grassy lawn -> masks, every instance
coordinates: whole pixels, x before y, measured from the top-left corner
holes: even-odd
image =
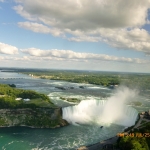
[[[24,103],[29,104],[34,104],[39,107],[45,107],[50,108],[54,108],[58,107],[53,104],[47,101],[44,101],[40,98],[36,99],[32,99],[29,101],[28,102],[24,102]]]

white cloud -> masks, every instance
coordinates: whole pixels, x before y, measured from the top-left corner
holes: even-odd
[[[16,12],[29,21],[23,22],[18,22],[18,26],[36,32],[47,34],[51,34],[54,36],[58,36],[65,37],[69,40],[79,42],[85,41],[92,42],[97,42],[101,41],[119,49],[129,49],[134,50],[141,51],[145,53],[149,53],[150,45],[149,43],[150,39],[150,34],[146,30],[142,29],[142,25],[149,24],[148,15],[148,10],[150,7],[150,0],[125,0],[112,0],[110,4],[110,0],[95,0],[91,1],[83,0],[78,0],[74,1],[68,0],[57,0],[57,4],[55,1],[51,0],[47,1],[47,0],[40,1],[42,0],[16,0],[17,5],[13,8],[17,11]],[[70,38],[67,38],[66,34],[70,34]]]
[[[121,49],[130,49],[144,52],[145,53],[150,53],[150,35],[146,30],[142,29],[134,28],[136,29],[131,30],[127,31],[129,30],[122,30],[112,31],[112,30],[107,32],[107,30],[101,31],[101,35],[103,36],[104,41],[114,47]]]
[[[15,47],[7,44],[1,43],[0,44],[0,53],[2,54],[6,54],[13,55],[18,53],[18,48]]]
[[[128,49],[132,50],[141,51],[148,54],[150,53],[150,35],[147,31],[143,29],[135,28],[130,30],[124,29],[110,29],[102,28],[94,32],[89,32],[87,33],[76,31],[77,32],[73,35],[75,36],[67,39],[69,40],[78,42],[85,41],[90,41],[97,42],[102,41],[110,45],[119,49]],[[70,31],[68,30],[68,32],[72,32]]]
[[[145,60],[137,58],[133,58],[119,57],[101,54],[85,53],[80,53],[74,52],[70,50],[59,50],[55,49],[51,50],[42,50],[34,48],[30,48],[28,49],[24,49],[20,51],[19,50],[20,55],[6,55],[0,56],[0,66],[11,67],[23,67],[40,68],[38,67],[44,68],[65,69],[92,70],[114,71],[118,71],[145,72],[149,72],[150,70],[150,69],[149,65],[150,61],[145,59]]]
[[[29,48],[31,49],[25,49],[21,50],[23,53],[28,54],[31,56],[38,57],[39,59],[46,60],[54,59],[57,60],[65,60],[82,61],[115,61],[120,62],[137,63],[146,63],[150,62],[148,60],[144,60],[137,58],[129,58],[121,57],[111,56],[103,54],[84,53],[79,53],[69,50],[56,50],[58,49],[50,50],[42,50],[34,48]]]
[[[78,0],[74,1],[68,0],[57,0],[57,4],[55,1],[51,0],[47,1],[47,0],[40,1],[42,0],[32,0],[32,2],[29,0],[19,0],[19,5],[13,8],[19,13],[19,14],[27,19],[33,20],[33,18],[37,20],[39,20],[51,26],[53,26],[65,29],[66,28],[68,28],[72,30],[93,30],[103,27],[107,28],[134,27],[145,25],[147,16],[147,11],[150,6],[150,1],[148,0],[125,0],[127,1],[121,0],[112,0],[110,4],[110,0],[95,0],[91,1],[83,0]]]
[[[30,30],[31,30],[38,33],[44,33],[49,34],[49,33],[53,35],[54,36],[63,36],[63,32],[62,32],[58,29],[54,28],[50,28],[42,24],[29,22],[20,22],[18,23],[19,27],[20,27]]]
[[[77,31],[72,31],[68,29],[67,28],[64,32],[68,33],[73,35],[73,37],[67,38],[68,40],[73,41],[80,42],[84,41],[91,42],[97,42],[101,41],[106,43],[110,45],[119,49],[130,49],[138,51],[141,51],[148,54],[150,53],[150,35],[147,31],[143,29],[135,28],[130,30],[124,29],[112,29],[102,28],[100,29],[95,31],[91,31],[87,32],[76,30]],[[64,33],[58,29],[50,28],[42,24],[27,22],[18,22],[19,26],[32,31],[42,33],[51,34],[54,36],[60,36],[65,37]]]

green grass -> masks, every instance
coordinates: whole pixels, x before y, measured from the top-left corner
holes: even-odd
[[[46,101],[44,101],[40,98],[36,99],[32,99],[29,101],[24,103],[29,104],[34,104],[39,107],[43,107],[52,108],[57,107],[55,105],[50,102]]]

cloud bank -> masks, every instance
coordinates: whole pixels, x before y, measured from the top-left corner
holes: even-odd
[[[89,70],[93,70],[114,71],[122,71],[137,72],[137,70],[140,72],[149,72],[149,65],[150,61],[147,59],[132,58],[126,57],[120,57],[109,55],[101,54],[87,53],[83,53],[75,52],[71,50],[57,50],[59,49],[44,50],[33,48],[23,49],[19,49],[13,46],[7,44],[1,43],[0,44],[0,66],[3,67],[16,67],[16,66],[20,67],[43,68],[64,69],[68,69]]]
[[[35,48],[22,49],[18,50],[18,48],[14,46],[9,45],[4,43],[0,43],[0,54],[6,54],[2,57],[0,57],[0,60],[6,60],[25,61],[53,61],[51,60],[60,61],[69,61],[86,62],[105,61],[122,62],[129,63],[133,63],[142,64],[149,63],[149,60],[145,60],[137,58],[135,58],[119,57],[110,55],[102,54],[87,53],[83,53],[75,52],[71,50],[61,50],[55,49],[47,50],[43,50]],[[12,56],[7,56],[10,55]]]
[[[57,3],[55,1],[51,0],[47,1],[47,0],[40,1],[42,0],[32,0],[32,2],[29,0],[18,0],[16,1],[20,4],[13,8],[20,14],[20,15],[29,20],[39,20],[43,22],[48,25],[53,26],[60,28],[66,29],[67,28],[73,30],[94,30],[100,28],[108,28],[137,27],[141,26],[145,24],[146,24],[147,12],[147,11],[150,6],[150,1],[148,0],[131,0],[133,1],[128,0],[124,1],[125,0],[112,0],[110,4],[110,0],[95,0],[91,1],[83,0],[70,1],[72,0],[58,0]]]
[[[97,60],[106,61],[116,61],[120,62],[137,63],[146,63],[150,62],[148,60],[144,60],[137,58],[131,58],[119,57],[113,56],[102,54],[85,53],[80,53],[69,50],[56,50],[58,49],[50,50],[42,50],[34,48],[29,48],[31,49],[24,49],[20,51],[31,56],[38,57],[42,58],[43,60],[47,59],[46,60],[50,59],[65,60],[85,61],[99,61]]]
[[[104,42],[116,48],[121,49],[128,49],[132,50],[141,51],[145,53],[150,53],[150,43],[149,45],[150,38],[150,34],[145,30],[141,27],[149,23],[148,16],[148,11],[150,7],[150,1],[146,0],[140,1],[142,0],[112,0],[110,4],[110,0],[95,0],[91,1],[83,0],[78,0],[74,1],[68,0],[58,0],[57,3],[52,0],[46,1],[48,0],[39,1],[41,0],[32,0],[32,2],[29,0],[16,0],[17,5],[14,8],[14,10],[28,21],[24,22],[18,22],[18,26],[36,32],[47,34],[51,34],[54,36],[59,36],[67,39],[71,41],[82,42],[82,41],[95,42]],[[71,36],[67,37],[68,33]]]

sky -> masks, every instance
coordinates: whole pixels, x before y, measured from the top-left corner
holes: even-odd
[[[41,0],[0,0],[0,67],[38,68],[57,69],[86,70],[110,71],[129,72],[139,72],[150,73],[150,0],[96,0]]]

